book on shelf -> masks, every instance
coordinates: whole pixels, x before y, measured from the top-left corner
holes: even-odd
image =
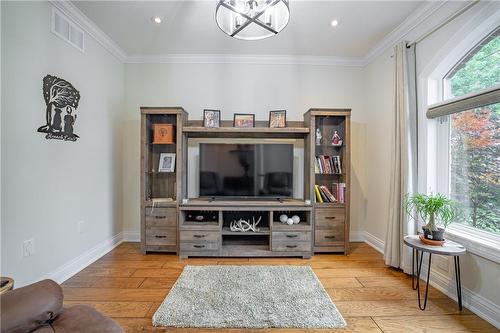
[[[319,203],[323,203],[323,201],[322,197],[320,193],[319,186],[317,185],[314,186],[315,190],[315,194],[316,202]]]
[[[320,174],[342,174],[340,156],[322,155],[318,155],[315,159],[315,173]]]
[[[322,185],[314,185],[316,201],[318,203],[335,203],[338,201],[335,197],[326,186]]]
[[[332,186],[332,191],[333,195],[337,198],[339,204],[340,203],[345,203],[345,194],[346,184],[344,183],[333,183]]]
[[[320,186],[320,190],[324,193],[328,200],[328,202],[332,202],[333,203],[337,202],[337,199],[335,197],[329,190],[326,186],[322,185]]]

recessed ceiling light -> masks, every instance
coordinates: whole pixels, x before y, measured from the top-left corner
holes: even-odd
[[[331,22],[331,26],[334,27],[338,26],[339,22],[336,20],[332,20]]]
[[[152,22],[153,22],[157,24],[163,23],[162,22],[162,18],[158,16],[153,17],[151,18]]]

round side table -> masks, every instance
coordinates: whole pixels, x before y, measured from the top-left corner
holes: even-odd
[[[423,244],[418,235],[410,235],[404,237],[404,244],[412,248],[412,288],[417,291],[419,307],[421,310],[425,310],[427,301],[432,254],[447,256],[453,256],[454,260],[456,283],[458,304],[459,306],[459,310],[462,311],[461,277],[460,272],[460,264],[459,257],[466,253],[465,247],[455,242],[447,240],[442,246],[434,246]],[[420,276],[424,253],[429,253],[428,268],[424,301],[422,307],[420,292]],[[416,276],[415,273],[415,263],[416,265]]]
[[[12,290],[14,286],[14,280],[10,278],[6,277],[0,277],[0,294],[3,294],[4,292]]]

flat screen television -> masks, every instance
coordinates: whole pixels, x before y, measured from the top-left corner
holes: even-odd
[[[291,198],[293,194],[293,144],[239,144],[201,143],[199,149],[200,162],[199,167],[199,197],[264,198]]]

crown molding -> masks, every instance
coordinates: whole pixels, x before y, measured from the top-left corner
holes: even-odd
[[[421,5],[397,27],[382,39],[382,41],[372,48],[363,58],[364,65],[367,65],[374,60],[388,48],[392,47],[400,41],[404,39],[405,36],[433,14],[448,1],[428,1]]]
[[[121,62],[132,64],[249,64],[272,65],[302,65],[327,66],[364,67],[370,63],[383,52],[397,43],[445,4],[448,0],[436,2],[432,1],[426,2],[420,6],[396,28],[387,35],[363,57],[348,57],[301,55],[250,55],[228,54],[167,54],[151,55],[133,54],[129,55],[112,39],[107,35],[91,20],[74,5],[69,1],[60,1],[48,0],[52,5],[66,15]]]
[[[275,65],[304,65],[327,66],[338,66],[361,67],[365,64],[362,58],[350,57],[305,56],[289,55],[257,55],[217,54],[167,54],[165,55],[129,55],[125,62],[133,64],[252,64]]]
[[[60,11],[81,28],[101,45],[105,49],[123,63],[127,60],[127,56],[124,50],[106,34],[92,21],[73,4],[69,1],[57,1],[49,0],[49,3],[54,7]]]

